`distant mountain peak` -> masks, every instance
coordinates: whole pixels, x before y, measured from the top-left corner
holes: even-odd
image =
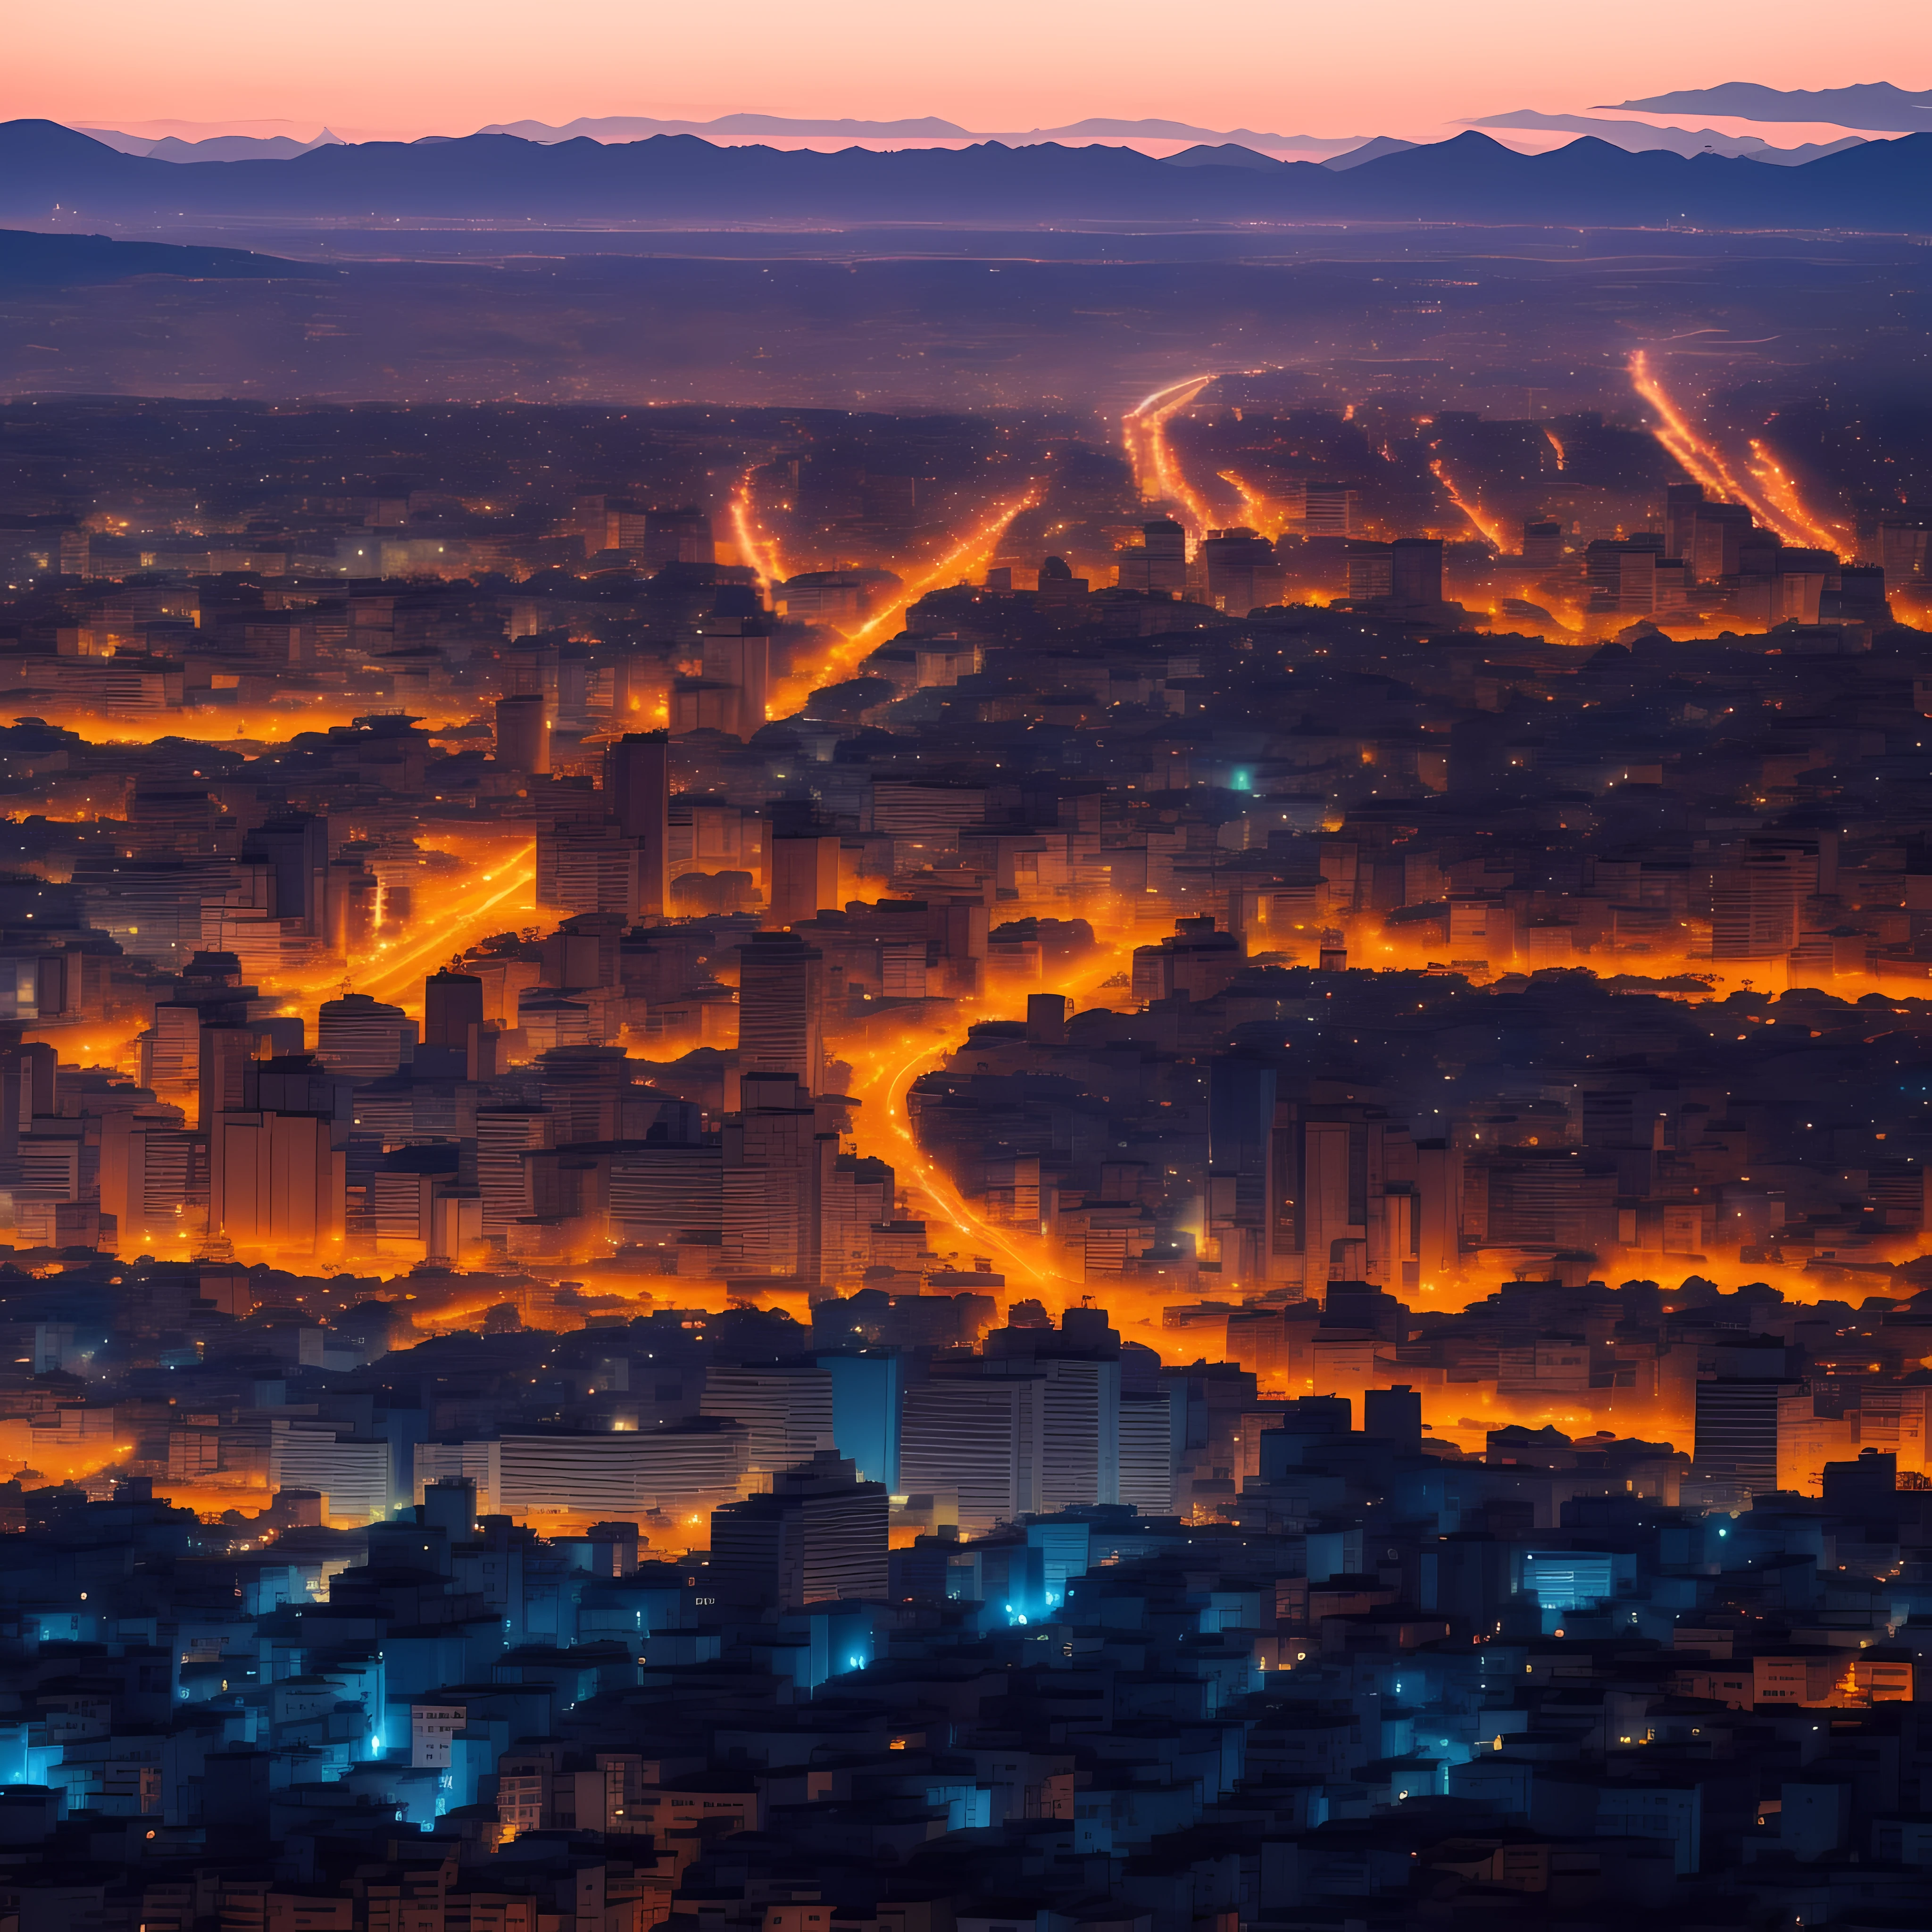
[[[1200,144],[1164,158],[1167,165],[1181,166],[1232,166],[1269,171],[1277,170],[1286,164],[1274,157],[1237,143],[1229,142],[1216,145]]]
[[[1781,90],[1755,82],[1732,82],[1704,88],[1682,90],[1609,104],[1613,107],[1661,113],[1694,112],[1766,122],[1801,122],[1887,131],[1908,131],[1932,128],[1932,91],[1911,93],[1888,82],[1864,83],[1820,90]]]
[[[1390,154],[1407,152],[1420,144],[1396,137],[1378,136],[1346,152],[1327,158],[1321,164],[1332,172],[1346,172]]]

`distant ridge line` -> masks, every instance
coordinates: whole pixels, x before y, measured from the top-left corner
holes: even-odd
[[[1270,166],[1172,165],[1125,146],[975,144],[962,148],[818,150],[716,146],[692,135],[659,135],[623,145],[575,140],[549,146],[502,134],[415,142],[323,146],[290,159],[176,163],[128,154],[48,121],[0,122],[0,220],[22,226],[140,220],[146,227],[210,218],[644,224],[992,224],[1022,227],[1127,220],[1287,223],[1376,220],[1925,233],[1932,225],[1932,132],[1862,142],[1799,164],[1771,167],[1755,159],[1624,149],[1588,135],[1544,154],[1525,154],[1472,130],[1440,143],[1399,149],[1342,169],[1305,160]]]

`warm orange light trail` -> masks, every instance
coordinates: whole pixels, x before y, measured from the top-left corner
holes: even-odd
[[[1442,458],[1432,458],[1429,466],[1443,488],[1452,503],[1486,540],[1496,546],[1500,552],[1510,548],[1501,526],[1487,519],[1474,500],[1465,498],[1447,472]]]
[[[487,883],[503,880],[494,891],[464,906],[455,916],[436,923],[428,937],[392,956],[379,952],[369,968],[357,975],[358,990],[376,995],[388,989],[407,990],[413,1002],[421,989],[412,983],[430,962],[455,956],[482,935],[481,928],[500,907],[532,890],[535,879],[535,842],[523,845],[510,859],[492,868]]]
[[[1639,395],[1656,412],[1660,423],[1652,433],[1691,478],[1721,498],[1748,508],[1760,522],[1786,541],[1803,544],[1815,541],[1808,519],[1798,521],[1783,512],[1768,491],[1741,478],[1714,443],[1698,434],[1651,368],[1646,352],[1640,350],[1632,351],[1628,365],[1630,381]]]
[[[1167,441],[1165,424],[1173,415],[1192,401],[1216,376],[1212,373],[1190,378],[1149,394],[1122,418],[1123,442],[1139,494],[1144,501],[1168,501],[1180,508],[1192,526],[1189,535],[1197,540],[1214,520],[1204,502],[1187,483]]]
[[[914,1081],[962,1045],[966,1026],[976,1017],[1011,1017],[1011,1001],[995,989],[950,1017],[941,1036],[923,1029],[883,1048],[848,1041],[841,1048],[855,1067],[854,1096],[872,1102],[854,1123],[864,1150],[888,1161],[925,1200],[936,1234],[950,1228],[1011,1271],[1018,1292],[1036,1294],[1050,1306],[1067,1305],[1097,1288],[1032,1232],[988,1222],[918,1143],[907,1101]],[[1653,1396],[1581,1403],[1568,1394],[1541,1402],[1472,1388],[1446,1393],[1429,1405],[1432,1423],[1445,1436],[1520,1423],[1533,1426],[1552,1423],[1574,1434],[1613,1420],[1621,1426],[1677,1434],[1688,1425]],[[1693,974],[1702,984],[1690,1004],[1720,1001],[1748,980],[1763,991],[1763,962],[1723,963],[1661,952],[1599,969],[1667,978]],[[1154,1282],[1108,1279],[1103,1286],[1118,1321],[1150,1346],[1192,1360],[1198,1341],[1160,1330],[1160,1310],[1172,1298]],[[1750,1280],[1771,1280],[1792,1301],[1828,1298],[1833,1289],[1796,1264],[1742,1261],[1714,1252],[1699,1258],[1696,1269],[1727,1290]],[[1452,1277],[1424,1283],[1413,1293],[1432,1312],[1451,1312],[1490,1296],[1509,1273],[1509,1263],[1472,1255]],[[1439,946],[1379,930],[1373,920],[1351,922],[1350,956],[1372,970],[1419,970]],[[1060,988],[1084,1004],[1101,989],[1139,937],[1117,916],[1112,929],[1118,934],[1106,963],[1068,980]],[[1843,976],[1832,984],[1845,997],[1883,988],[1865,976]],[[1633,1252],[1606,1264],[1641,1273],[1654,1258]],[[1899,1258],[1907,1258],[1916,1244],[1901,1234]]]
[[[849,677],[883,638],[893,634],[910,606],[928,592],[975,574],[995,549],[1012,521],[1038,500],[1031,491],[1004,503],[925,572],[902,586],[901,596],[850,634],[806,677],[791,680],[795,688],[789,698],[768,707],[769,716],[781,718],[792,716],[802,709],[812,689]]]
[[[1220,478],[1235,490],[1242,499],[1243,508],[1250,526],[1259,534],[1273,538],[1279,536],[1286,521],[1286,514],[1280,513],[1264,494],[1258,491],[1235,472],[1225,470],[1216,472]]]
[[[1660,423],[1652,433],[1693,479],[1723,497],[1741,497],[1742,488],[1729,472],[1720,453],[1697,436],[1651,370],[1646,352],[1640,349],[1631,352],[1627,368],[1634,389],[1657,413]]]
[[[1546,426],[1544,428],[1544,434],[1556,457],[1556,466],[1559,472],[1565,470],[1567,461],[1567,453],[1564,445],[1553,430]]]
[[[1030,1253],[1005,1230],[994,1226],[974,1212],[941,1168],[926,1158],[910,1125],[906,1104],[907,1091],[917,1076],[958,1043],[949,1037],[922,1046],[914,1046],[896,1063],[882,1069],[878,1084],[883,1090],[886,1125],[898,1144],[894,1165],[910,1168],[912,1179],[956,1230],[1000,1254],[1033,1285],[1045,1288],[1054,1281],[1054,1272],[1042,1256]]]
[[[754,468],[746,468],[730,500],[730,514],[735,539],[742,560],[758,574],[761,589],[768,594],[785,575],[776,540],[755,527],[757,513],[752,488]]]
[[[1782,467],[1762,440],[1751,438],[1748,446],[1751,453],[1750,470],[1765,495],[1814,547],[1838,551],[1850,547],[1850,533],[1843,525],[1826,524],[1812,515],[1802,500],[1794,478]]]
[[[911,1179],[953,1229],[1005,1258],[1032,1288],[1055,1298],[1058,1305],[1078,1299],[1084,1285],[1070,1280],[1040,1239],[991,1224],[970,1206],[941,1166],[926,1157],[911,1124],[906,1096],[915,1078],[964,1042],[964,1027],[975,1018],[1010,1017],[996,994],[954,1016],[946,1031],[938,1038],[904,1036],[896,1048],[872,1050],[848,1042],[841,1048],[859,1072],[855,1097],[876,1099],[880,1105],[869,1116],[862,1108],[855,1124],[862,1140],[875,1124],[884,1132],[880,1144],[866,1148]],[[1102,961],[1089,960],[1082,970],[1046,990],[1065,992],[1080,1005],[1118,974],[1135,943],[1130,933],[1107,947]]]

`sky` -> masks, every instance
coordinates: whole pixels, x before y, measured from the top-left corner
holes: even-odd
[[[1794,0],[1621,0],[1615,11],[1534,0],[1377,0],[1372,7],[1287,0],[1223,0],[1201,12],[1156,0],[733,0],[670,6],[598,0],[538,10],[524,0],[90,0],[82,32],[64,9],[28,7],[14,16],[0,85],[0,114],[108,127],[170,116],[202,123],[286,119],[308,134],[324,122],[350,136],[463,134],[495,122],[625,114],[702,119],[734,111],[876,118],[934,114],[978,130],[1022,130],[1095,116],[1171,117],[1212,128],[1325,136],[1438,134],[1448,121],[1526,106],[1558,111],[1737,79],[1805,88],[1885,80],[1908,88],[1932,84],[1918,0],[1847,0],[1822,28],[1816,5]]]

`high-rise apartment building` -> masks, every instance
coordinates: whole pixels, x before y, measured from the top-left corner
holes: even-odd
[[[364,994],[348,993],[322,1003],[318,1012],[316,1054],[322,1062],[347,1077],[359,1080],[380,1078],[394,1073],[412,1056],[418,1036],[417,1024],[407,1018],[401,1007],[391,1005]]]
[[[1147,1516],[1166,1515],[1174,1510],[1176,1474],[1184,1442],[1186,1406],[1184,1393],[1168,1384],[1154,1391],[1126,1394],[1120,1397],[1119,1412],[1119,1472],[1118,1501]]]
[[[344,1230],[345,1156],[331,1146],[330,1122],[322,1116],[252,1112],[218,1115],[210,1131],[210,1232],[242,1245],[306,1255],[316,1252],[341,1240]]]
[[[663,916],[667,909],[668,887],[669,734],[662,730],[628,734],[606,747],[603,779],[608,808],[623,838],[638,842],[636,916],[650,920]]]
[[[496,764],[505,770],[525,776],[546,776],[550,770],[550,727],[547,700],[539,693],[524,693],[499,698],[495,706]]]
[[[1780,1487],[1780,1437],[1796,1414],[1791,1399],[1798,1396],[1807,1418],[1812,1409],[1808,1393],[1802,1384],[1768,1376],[1762,1378],[1723,1376],[1696,1383],[1694,1461],[1699,1475],[1727,1479],[1749,1494]]]
[[[774,1473],[771,1491],[728,1504],[712,1512],[708,1580],[727,1600],[767,1603],[790,1609],[820,1602],[886,1596],[888,1588],[889,1496],[884,1483],[860,1480],[852,1461],[829,1449]]]
[[[808,1091],[794,1074],[746,1071],[740,1076],[740,1107],[725,1120],[723,1137],[722,1196],[723,1266],[728,1274],[790,1276],[816,1286],[823,1278],[823,1209],[838,1144],[837,1132],[824,1130]]]
[[[736,1420],[746,1426],[748,1471],[766,1474],[834,1449],[834,1384],[829,1370],[814,1365],[712,1365],[706,1372],[699,1412],[704,1414]]]
[[[771,673],[771,642],[769,621],[760,615],[714,614],[705,620],[702,637],[703,682],[726,693],[722,727],[734,736],[748,740],[766,722]]]
[[[1426,538],[1398,538],[1390,545],[1390,598],[1394,603],[1412,605],[1436,605],[1442,602],[1443,592],[1444,544],[1442,539]]]
[[[1047,1377],[1036,1371],[1009,1375],[939,1374],[905,1390],[901,1438],[901,1480],[906,1492],[956,1496],[962,1532],[976,1535],[1040,1509],[1046,1451]]]
[[[1119,586],[1150,595],[1180,596],[1187,587],[1188,563],[1185,527],[1173,519],[1162,518],[1144,524],[1142,542],[1114,553]]]
[[[775,925],[784,926],[812,919],[820,910],[838,910],[841,840],[836,833],[809,832],[774,836],[770,848],[770,917]]]
[[[1120,1341],[1103,1311],[1080,1306],[1065,1310],[1059,1329],[1010,1326],[988,1332],[979,1368],[987,1376],[1015,1375],[1044,1376],[1039,1508],[1047,1511],[1113,1503],[1120,1500]]]
[[[794,934],[763,931],[740,949],[740,1064],[746,1072],[790,1074],[810,1094],[818,1092],[824,1071],[824,964],[823,953]]]
[[[1354,534],[1356,522],[1357,492],[1343,484],[1310,482],[1306,484],[1304,500],[1304,528],[1307,536],[1349,537]]]
[[[897,1492],[899,1480],[901,1432],[905,1364],[898,1350],[884,1346],[820,1354],[815,1358],[818,1366],[830,1376],[832,1399],[832,1433],[839,1452],[851,1457],[862,1479],[882,1482],[890,1491]]]
[[[418,1069],[451,1077],[475,1078],[482,1070],[484,1017],[484,988],[479,976],[447,969],[428,976],[425,981],[423,1037],[416,1056]]]
[[[303,932],[318,937],[322,932],[328,856],[328,820],[320,815],[289,812],[272,816],[245,834],[242,850],[244,860],[266,862],[274,868],[273,914],[277,919],[300,920]]]
[[[510,1223],[532,1213],[532,1197],[526,1155],[554,1145],[555,1119],[548,1107],[502,1106],[479,1108],[476,1114],[476,1175],[482,1198],[482,1228],[483,1239],[494,1242],[506,1240]]]
[[[479,1514],[569,1514],[631,1518],[659,1509],[688,1530],[692,1518],[734,1496],[742,1486],[746,1460],[745,1430],[734,1421],[697,1416],[653,1429],[590,1431],[560,1429],[510,1429],[494,1438],[419,1443],[415,1451],[415,1480],[419,1497],[430,1482],[466,1478],[476,1483]]]

